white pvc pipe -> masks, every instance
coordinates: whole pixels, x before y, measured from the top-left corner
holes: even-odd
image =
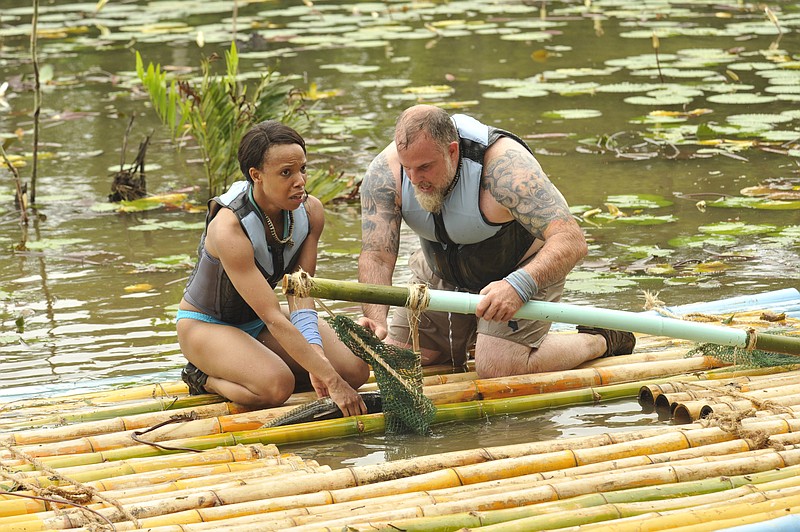
[[[513,316],[517,318],[567,323],[655,335],[730,346],[746,347],[748,343],[748,333],[744,330],[637,313],[561,303],[529,301]],[[454,292],[428,289],[430,300],[427,310],[473,314],[479,302],[485,296],[460,292]]]

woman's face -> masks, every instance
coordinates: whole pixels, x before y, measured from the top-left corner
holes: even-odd
[[[297,144],[278,144],[270,147],[267,153],[261,169],[251,169],[251,176],[254,182],[261,192],[260,196],[265,200],[267,208],[271,207],[283,210],[296,210],[306,198],[305,185],[307,180],[306,167],[306,156],[301,146]]]

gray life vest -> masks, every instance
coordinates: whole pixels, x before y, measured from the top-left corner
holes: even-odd
[[[460,158],[456,184],[445,199],[440,213],[434,215],[422,207],[416,199],[413,186],[401,168],[402,203],[401,208],[404,221],[419,236],[422,250],[429,266],[436,275],[461,289],[478,292],[489,283],[501,279],[515,269],[536,238],[525,227],[515,220],[504,223],[493,223],[486,220],[479,206],[484,157],[486,150],[501,137],[509,137],[533,153],[524,141],[512,133],[485,125],[466,115],[456,114],[451,117],[458,131]]]
[[[202,236],[198,250],[198,259],[184,292],[184,298],[202,312],[222,321],[236,325],[246,323],[259,317],[236,290],[218,259],[210,255],[204,247],[208,225],[222,207],[232,210],[253,246],[256,265],[271,287],[275,287],[285,274],[294,270],[304,242],[310,231],[310,225],[308,215],[303,204],[294,211],[293,246],[267,244],[265,224],[261,211],[249,200],[250,183],[246,181],[237,181],[223,194],[209,200],[205,231]]]

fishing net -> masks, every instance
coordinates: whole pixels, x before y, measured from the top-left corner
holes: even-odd
[[[762,368],[788,366],[795,366],[800,364],[800,357],[791,355],[733,346],[727,346],[710,343],[703,343],[687,352],[686,359],[695,356],[710,356],[727,363],[742,367],[755,368]],[[785,330],[763,331],[777,335],[788,335]]]
[[[419,354],[411,350],[385,344],[378,339],[372,332],[345,316],[325,317],[343,343],[360,358],[371,365],[380,391],[387,433],[395,434],[408,433],[423,434],[427,432],[436,412],[435,404],[423,394],[422,376],[422,368]]]

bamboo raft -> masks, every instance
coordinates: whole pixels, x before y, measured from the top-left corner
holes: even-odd
[[[694,344],[665,337],[640,334],[634,354],[596,360],[570,371],[481,380],[472,373],[440,373],[430,370],[424,380],[424,393],[438,406],[434,423],[463,422],[501,415],[636,397],[644,412],[655,412],[662,423],[646,429],[449,452],[378,464],[335,468],[279,450],[282,445],[383,432],[383,413],[262,429],[262,425],[315,398],[312,394],[295,394],[283,407],[249,412],[212,395],[189,396],[183,382],[169,382],[69,396],[21,400],[0,404],[0,531],[47,531],[146,530],[154,532],[289,530],[293,531],[342,530],[718,530],[751,523],[800,523],[800,365],[749,369],[708,357],[684,358]],[[759,312],[737,312],[729,326],[755,328],[776,327],[762,321]],[[790,333],[800,333],[799,319],[788,317],[778,325]],[[376,389],[369,382],[361,390]]]

